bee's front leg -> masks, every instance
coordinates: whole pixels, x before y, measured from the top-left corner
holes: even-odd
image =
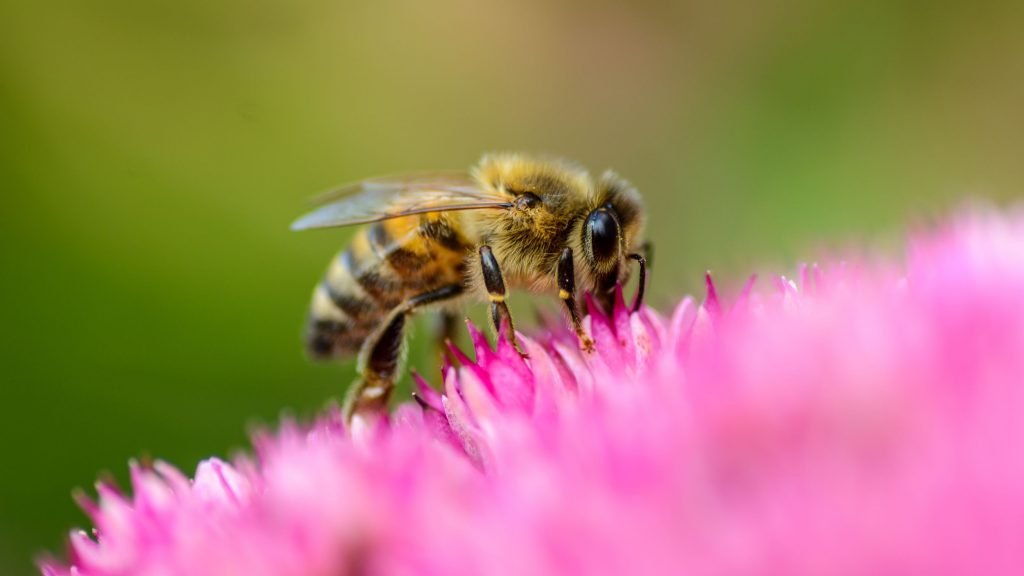
[[[645,263],[647,268],[653,268],[654,248],[654,244],[650,241],[645,241],[639,245],[639,253],[644,257]]]
[[[461,284],[447,286],[410,298],[392,310],[376,330],[364,341],[359,354],[358,365],[360,379],[351,386],[346,396],[343,408],[343,415],[348,423],[357,415],[383,414],[386,410],[400,364],[405,337],[405,330],[407,318],[420,307],[457,297],[464,291]]]
[[[506,302],[506,288],[500,268],[490,247],[485,245],[480,247],[479,252],[482,273],[490,301],[491,322],[496,334],[500,337],[503,323],[507,323],[508,336],[512,344],[521,355],[527,357],[516,340],[515,329],[509,309]]]
[[[632,259],[638,262],[639,266],[639,271],[637,291],[631,308],[633,312],[638,312],[642,306],[644,296],[646,287],[646,275],[648,258],[640,254],[633,253],[628,255],[628,258]]]
[[[579,312],[575,297],[575,279],[573,253],[571,247],[565,247],[560,255],[557,271],[557,278],[559,290],[559,296],[568,311],[574,330],[579,340],[582,349],[588,353],[594,351],[594,344],[592,340],[583,329]]]

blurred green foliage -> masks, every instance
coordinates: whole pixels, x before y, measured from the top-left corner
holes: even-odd
[[[336,183],[407,170],[468,167],[484,150],[507,149],[563,153],[597,170],[613,166],[640,187],[650,205],[650,234],[659,249],[652,302],[664,304],[699,285],[702,270],[713,267],[729,284],[760,263],[781,269],[819,249],[867,237],[895,238],[907,223],[926,221],[969,195],[1008,200],[1021,190],[1024,86],[1024,4],[783,0],[779,2],[493,2],[388,0],[363,3],[256,0],[52,1],[11,0],[0,5],[0,247],[3,295],[0,510],[0,574],[30,573],[32,555],[44,549],[59,550],[65,529],[87,523],[68,497],[72,487],[89,487],[101,469],[124,479],[127,458],[153,455],[190,470],[203,457],[245,447],[247,424],[275,421],[283,411],[309,415],[352,380],[352,365],[311,365],[302,355],[300,338],[310,289],[350,231],[292,234],[286,228],[311,194]],[[413,361],[429,363],[420,337]]]

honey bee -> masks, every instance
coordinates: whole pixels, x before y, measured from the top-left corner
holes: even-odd
[[[320,198],[321,206],[293,223],[292,230],[364,225],[333,261],[312,295],[307,341],[309,353],[318,358],[343,357],[358,353],[359,380],[350,390],[344,407],[345,417],[385,410],[398,372],[404,346],[406,322],[413,313],[429,306],[440,307],[450,319],[452,305],[469,298],[489,300],[491,325],[499,333],[503,325],[515,344],[514,328],[506,301],[508,288],[521,288],[537,293],[558,293],[584,350],[592,350],[592,342],[583,329],[577,301],[578,290],[590,291],[602,307],[610,310],[616,284],[629,280],[628,258],[638,261],[640,274],[634,308],[642,303],[646,270],[646,244],[641,241],[645,216],[638,191],[611,170],[594,179],[581,167],[565,160],[516,154],[486,154],[470,172],[440,172],[367,180],[332,191]]]

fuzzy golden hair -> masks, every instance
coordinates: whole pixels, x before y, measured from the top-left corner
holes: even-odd
[[[538,292],[555,290],[557,262],[562,248],[572,247],[578,285],[581,290],[596,290],[597,279],[612,274],[618,282],[628,279],[629,267],[622,264],[625,255],[638,249],[644,224],[644,213],[638,192],[626,181],[610,171],[595,179],[579,165],[557,158],[534,157],[520,154],[493,154],[484,156],[472,174],[481,188],[507,196],[516,206],[506,211],[473,211],[459,214],[462,226],[478,244],[491,246],[508,285]],[[621,230],[619,258],[600,261],[595,259],[583,233],[584,222],[592,211],[604,205],[613,207],[618,216]],[[468,259],[469,285],[479,293],[483,291],[478,255],[473,252]],[[540,202],[516,202],[529,195],[535,196]]]

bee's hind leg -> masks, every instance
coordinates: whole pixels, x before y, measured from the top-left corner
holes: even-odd
[[[358,363],[359,380],[350,387],[343,408],[343,414],[346,421],[351,421],[355,415],[383,414],[386,410],[402,358],[407,318],[420,307],[458,297],[464,289],[460,284],[454,284],[410,298],[392,310],[381,324],[364,342],[360,351]]]
[[[490,301],[490,315],[492,326],[496,334],[500,337],[503,323],[507,323],[508,335],[511,342],[522,357],[527,356],[520,347],[516,339],[514,326],[510,312],[506,302],[506,288],[499,265],[489,246],[480,246],[479,253],[483,277]]]

